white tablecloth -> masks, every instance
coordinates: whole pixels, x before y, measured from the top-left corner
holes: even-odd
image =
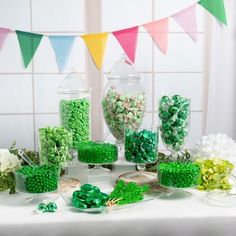
[[[130,207],[104,214],[92,214],[82,213],[71,210],[61,198],[56,201],[59,209],[56,213],[46,213],[37,215],[34,213],[35,205],[24,204],[23,197],[21,194],[9,195],[6,193],[0,193],[0,236],[36,236],[40,235],[49,236],[90,236],[97,235],[106,236],[117,235],[121,236],[128,235],[156,235],[160,236],[165,235],[172,236],[201,236],[205,235],[224,236],[236,236],[236,208],[226,208],[216,207],[209,205],[205,202],[205,193],[196,191],[192,191],[193,194],[188,198],[175,200],[161,199],[157,199]]]

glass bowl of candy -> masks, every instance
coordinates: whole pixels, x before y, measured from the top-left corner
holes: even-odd
[[[158,184],[162,187],[172,190],[168,194],[175,197],[180,197],[183,196],[185,197],[190,194],[187,192],[182,191],[182,190],[192,188],[196,188],[200,183],[200,179],[201,175],[200,171],[200,167],[198,164],[194,163],[171,162],[163,162],[158,164],[157,171],[158,177]],[[177,196],[176,195],[177,192]]]
[[[130,177],[132,180],[137,179],[137,181],[142,179],[145,183],[145,179],[152,179],[152,173],[145,172],[145,164],[150,164],[156,162],[158,155],[159,132],[159,128],[155,125],[143,125],[138,129],[125,128],[125,144],[124,142],[125,150],[125,157],[126,161],[137,164],[138,172],[130,173]],[[129,179],[129,176],[125,176],[126,179]],[[156,175],[155,178],[156,180]]]
[[[49,194],[50,196],[47,197],[56,197],[54,196],[58,188],[59,184],[60,169],[58,166],[54,165],[44,165],[34,166],[26,165],[28,166],[24,166],[16,171],[14,173],[16,185],[16,190],[17,192],[26,194],[32,196],[28,199],[34,198],[39,200],[42,196],[44,198]],[[50,195],[52,192],[54,195]]]
[[[175,95],[173,96],[162,96],[159,103],[159,111],[160,125],[161,137],[163,142],[166,147],[171,153],[173,160],[176,160],[179,151],[181,151],[185,144],[188,136],[190,124],[190,99],[182,97],[179,95]]]
[[[104,94],[102,100],[103,116],[104,114],[105,121],[111,133],[116,139],[117,144],[123,144],[124,140],[124,128],[129,127],[133,129],[137,129],[141,126],[145,111],[146,105],[146,101],[144,89],[140,82],[141,77],[136,71],[132,63],[128,60],[126,56],[122,56],[114,65],[111,72],[107,78],[108,82],[105,88]]]

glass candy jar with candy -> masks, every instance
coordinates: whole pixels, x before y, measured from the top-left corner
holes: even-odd
[[[79,74],[75,72],[71,72],[64,80],[60,86],[58,90],[59,97],[60,101],[59,107],[60,119],[61,125],[72,133],[73,139],[73,148],[77,148],[78,144],[82,141],[89,141],[90,137],[90,118],[91,114],[90,89],[84,80]]]
[[[178,153],[183,147],[186,141],[189,132],[190,118],[190,100],[179,95],[175,95],[171,97],[167,96],[164,96],[160,99],[159,108],[160,128],[162,140],[164,144],[171,153],[172,158],[175,160],[177,157]]]
[[[126,127],[134,129],[138,129],[140,127],[145,111],[146,101],[144,89],[140,83],[140,77],[135,70],[133,66],[128,60],[126,56],[122,56],[120,60],[115,63],[109,76],[108,77],[108,82],[103,96],[102,103],[103,112],[106,123],[109,129],[112,134],[116,139],[118,144],[123,143],[124,139],[124,128]]]

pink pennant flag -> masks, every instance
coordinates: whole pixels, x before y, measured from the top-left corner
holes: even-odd
[[[10,29],[2,28],[0,28],[0,51],[2,47],[6,38],[10,31]]]
[[[196,4],[193,5],[176,14],[172,16],[175,20],[189,35],[193,40],[197,41],[198,37],[197,28],[196,10]]]
[[[168,18],[164,18],[166,19],[159,20],[149,23],[143,25],[143,26],[151,36],[153,40],[163,53],[166,54],[168,45],[168,25]]]
[[[113,32],[112,32],[113,34],[116,38],[132,63],[134,63],[135,59],[136,50],[137,46],[137,38],[139,25],[134,27],[125,29]]]

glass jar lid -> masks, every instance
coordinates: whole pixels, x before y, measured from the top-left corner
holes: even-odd
[[[121,58],[116,62],[115,63],[112,68],[111,72],[108,77],[108,79],[120,79],[125,80],[136,79],[140,79],[140,77],[133,65],[129,60],[125,54],[123,54]]]
[[[72,71],[72,72],[68,74],[62,82],[58,89],[58,93],[61,94],[68,94],[85,93],[90,92],[91,90],[88,86],[86,82],[80,74],[74,71]]]

